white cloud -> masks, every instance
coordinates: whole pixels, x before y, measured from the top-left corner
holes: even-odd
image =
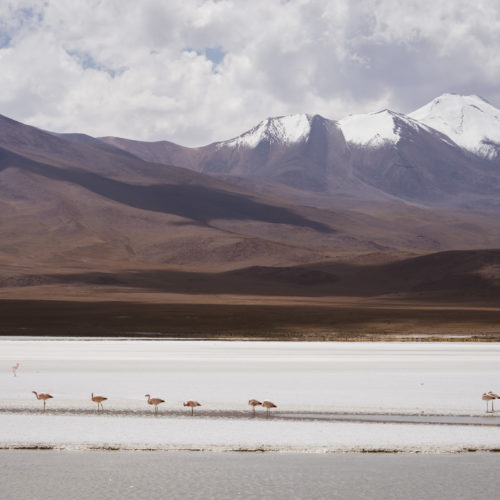
[[[331,1],[323,0],[291,0],[287,2],[231,0],[141,0],[17,0],[0,4],[0,113],[54,131],[80,131],[95,135],[115,135],[148,140],[167,139],[191,146],[235,136],[270,115],[304,112],[319,113],[330,118],[388,107],[407,112],[443,92],[478,93],[500,105],[500,91],[497,84],[500,77],[500,5],[488,0],[478,0],[472,4],[463,0],[426,0],[401,2],[394,0]],[[207,49],[217,49],[224,59],[214,62],[207,58]]]

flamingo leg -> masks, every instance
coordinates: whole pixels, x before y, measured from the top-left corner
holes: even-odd
[[[45,412],[46,402],[46,400],[43,401],[44,409],[43,411]]]
[[[193,417],[194,413],[194,407],[191,407],[192,415]]]

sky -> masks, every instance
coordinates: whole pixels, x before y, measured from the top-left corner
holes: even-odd
[[[329,119],[387,108],[407,114],[445,92],[478,94],[500,108],[500,0],[221,0],[0,0],[0,114],[49,130],[59,132],[81,132],[96,136],[110,135],[143,140],[168,140],[192,147],[235,137],[267,117],[298,113],[320,114]]]

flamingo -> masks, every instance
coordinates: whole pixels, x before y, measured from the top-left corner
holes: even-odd
[[[256,406],[261,406],[262,404],[261,402],[255,399],[251,399],[248,401],[248,405],[253,407],[253,415],[255,415],[256,411]]]
[[[489,401],[491,401],[494,399],[495,399],[491,394],[487,393],[483,393],[482,398],[483,401],[486,401],[486,411],[488,414],[489,410]],[[493,401],[492,403],[492,408],[493,406]]]
[[[494,393],[491,391],[489,391],[488,394],[492,399],[491,402],[492,408],[492,412],[494,412],[493,400],[496,399],[500,399],[500,396],[498,394]]]
[[[16,377],[16,374],[19,367],[19,362],[18,362],[13,366],[11,367],[14,377]]]
[[[189,401],[183,403],[183,406],[187,407],[191,407],[191,415],[194,415],[194,408],[202,405],[198,402],[193,400],[189,400]]]
[[[42,393],[38,394],[36,391],[32,391],[35,395],[38,400],[43,400],[43,411],[45,411],[46,405],[46,400],[53,398],[53,396],[47,393]]]
[[[165,400],[158,398],[152,398],[151,399],[150,394],[146,394],[145,396],[149,405],[154,405],[155,409],[154,412],[156,415],[158,411],[158,405],[165,402]]]
[[[101,396],[96,395],[95,397],[93,393],[91,393],[91,400],[96,403],[97,403],[97,411],[99,411],[99,406],[100,406],[102,411],[103,411],[103,407],[102,403],[103,401],[108,399],[107,397]]]
[[[267,414],[268,418],[270,414],[270,409],[273,408],[277,408],[277,407],[273,402],[269,401],[264,401],[262,404],[263,407],[267,409]]]

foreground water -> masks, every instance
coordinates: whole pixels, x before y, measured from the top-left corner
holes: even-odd
[[[0,450],[0,498],[21,500],[39,498],[59,500],[96,498],[103,499],[211,498],[224,499],[270,498],[277,499],[303,498],[410,499],[418,498],[469,499],[496,498],[498,494],[498,483],[495,479],[500,469],[500,453],[471,453],[454,455],[384,454],[322,454],[161,452],[46,451]]]

